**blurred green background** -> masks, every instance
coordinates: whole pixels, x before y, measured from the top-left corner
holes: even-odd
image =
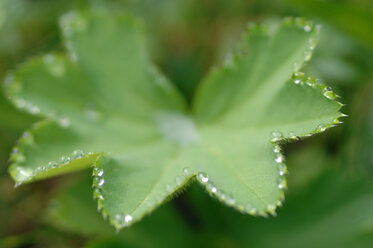
[[[7,173],[7,158],[18,137],[37,119],[17,110],[8,103],[2,93],[0,97],[0,247],[218,247],[373,247],[373,0],[159,0],[106,0],[0,0],[0,77],[5,80],[8,71],[13,70],[30,57],[52,50],[63,50],[58,24],[59,16],[69,10],[77,8],[107,8],[113,11],[128,11],[143,20],[148,34],[148,45],[154,61],[177,86],[189,100],[196,86],[212,66],[224,60],[249,22],[261,22],[273,25],[285,16],[303,16],[322,26],[320,41],[312,59],[303,70],[320,79],[334,89],[346,106],[341,111],[349,116],[342,125],[296,143],[284,145],[290,172],[287,199],[276,217],[261,218],[242,215],[210,198],[198,185],[193,185],[181,196],[169,202],[139,223],[117,234],[101,219],[91,195],[88,172],[60,177],[27,185],[14,189],[14,184]]]

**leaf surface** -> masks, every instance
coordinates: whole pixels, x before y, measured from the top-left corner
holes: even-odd
[[[315,79],[305,76],[297,70],[309,59],[317,37],[317,29],[301,19],[291,19],[284,21],[273,33],[260,26],[250,29],[240,48],[231,61],[210,73],[197,91],[193,106],[189,108],[179,92],[154,68],[146,52],[145,39],[140,25],[131,17],[124,15],[117,16],[106,13],[89,11],[85,12],[70,12],[60,20],[69,56],[51,54],[30,61],[16,72],[13,82],[7,86],[7,92],[17,106],[50,120],[36,124],[21,140],[12,158],[11,173],[18,184],[82,169],[94,164],[93,175],[94,194],[102,212],[117,229],[127,226],[141,218],[186,185],[189,180],[196,178],[211,195],[245,213],[264,215],[275,212],[276,206],[281,205],[286,187],[284,158],[277,143],[284,139],[294,139],[322,131],[338,122],[340,104],[334,101],[335,95],[327,88],[316,83]]]

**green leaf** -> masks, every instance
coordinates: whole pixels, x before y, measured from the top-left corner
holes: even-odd
[[[94,193],[104,216],[118,229],[137,221],[186,185],[192,179],[196,177],[211,195],[245,213],[264,215],[274,213],[284,196],[286,167],[278,143],[285,139],[294,139],[322,131],[338,122],[340,103],[334,101],[335,95],[327,88],[316,83],[315,79],[305,76],[298,70],[310,57],[317,38],[317,29],[303,19],[286,19],[273,33],[262,27],[251,28],[241,47],[230,62],[208,75],[197,92],[192,109],[188,107],[180,93],[155,69],[147,55],[145,41],[140,24],[128,16],[89,11],[85,12],[70,12],[60,20],[70,58],[55,54],[33,59],[17,71],[12,82],[7,87],[8,94],[16,105],[33,113],[39,114],[51,120],[37,124],[21,141],[12,157],[11,174],[18,183],[27,182],[88,167],[94,162],[93,176]]]

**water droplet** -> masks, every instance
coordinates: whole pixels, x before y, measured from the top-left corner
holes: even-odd
[[[229,205],[234,205],[236,201],[232,196],[228,195],[227,195],[226,199],[226,203]]]
[[[333,100],[337,97],[336,96],[331,90],[329,87],[327,87],[325,88],[323,93],[326,98]]]
[[[259,214],[257,215],[263,216],[261,217],[267,218],[268,216],[268,215],[265,211],[261,211],[257,213]]]
[[[303,78],[304,77],[304,73],[302,72],[296,72],[294,73],[293,74],[293,78]]]
[[[207,188],[210,192],[214,194],[217,193],[217,189],[212,183],[208,183],[210,184],[207,184]]]
[[[67,163],[72,159],[70,157],[62,156],[59,161],[62,165],[63,164]]]
[[[313,28],[309,25],[305,25],[304,28],[305,33],[306,32],[310,32],[312,29]]]
[[[217,192],[218,198],[219,198],[223,201],[225,201],[227,197],[227,196],[223,191],[219,191]]]
[[[49,72],[53,75],[58,77],[62,76],[65,72],[65,62],[60,58],[59,58],[52,54],[46,54],[45,56],[44,54],[43,61],[45,65],[46,65]]]
[[[33,171],[30,169],[25,168],[20,166],[19,165],[16,169],[16,178],[18,182],[23,182],[28,180],[31,179],[32,175],[33,175]]]
[[[209,180],[209,178],[208,178],[206,173],[202,172],[201,171],[198,175],[199,179],[202,183],[207,183]]]
[[[319,132],[324,132],[327,128],[327,126],[325,125],[320,124],[317,128],[316,131]]]
[[[278,188],[281,189],[286,189],[287,187],[287,183],[286,179],[281,177],[279,180]]]
[[[315,79],[311,77],[307,77],[306,82],[307,85],[313,87],[316,85],[316,80]]]
[[[74,159],[79,159],[83,157],[84,157],[84,152],[81,150],[76,150],[74,151],[73,151],[72,155]]]
[[[338,119],[334,119],[336,120],[333,120],[333,124],[337,124],[344,123]]]
[[[63,30],[65,36],[70,37],[73,35],[74,31],[82,31],[86,29],[87,27],[87,22],[86,20],[79,12],[75,11],[70,11],[70,12],[64,15],[60,20],[60,25],[62,26]]]
[[[177,186],[180,186],[182,183],[182,181],[181,177],[177,176],[175,179]]]
[[[190,176],[191,174],[191,169],[189,167],[185,167],[183,170],[184,175],[186,176]]]
[[[103,186],[105,182],[105,181],[102,177],[102,180],[101,178],[98,184],[99,187]]]
[[[279,172],[280,176],[284,176],[287,172],[287,168],[286,165],[282,164],[279,164]]]
[[[114,221],[115,221],[117,225],[122,226],[124,225],[124,219],[123,215],[119,214],[115,214],[117,215],[114,215]]]
[[[16,188],[22,185],[22,182],[17,182],[14,184],[14,188]]]
[[[275,210],[276,212],[276,206],[271,204],[267,206],[267,212],[268,212],[273,215],[275,216],[276,214]]]
[[[275,160],[277,164],[278,163],[282,163],[283,161],[283,156],[280,154],[278,154]]]
[[[283,137],[282,133],[278,131],[274,131],[273,133],[272,131],[272,135],[273,139],[272,137],[272,142],[278,141],[282,139]]]
[[[173,191],[173,189],[172,185],[168,184],[166,186],[166,191],[169,193]]]
[[[257,214],[257,210],[250,205],[247,205],[246,209],[245,207],[246,212],[252,215],[256,215]]]
[[[35,114],[39,114],[40,112],[40,111],[39,107],[36,106],[28,102],[26,104],[26,109],[30,112],[28,113]]]
[[[94,191],[94,198],[97,199],[104,200],[104,198],[100,190],[101,189],[96,188]]]
[[[132,221],[133,219],[133,217],[132,216],[127,214],[124,219],[126,223],[128,223]]]
[[[64,128],[68,128],[71,124],[69,118],[62,118],[59,120],[59,124]]]
[[[27,103],[24,99],[20,98],[18,98],[14,100],[15,105],[19,108],[21,109],[25,108]]]
[[[31,137],[31,133],[28,131],[27,131],[23,133],[22,137],[23,139],[27,139],[27,138]]]
[[[275,154],[276,153],[280,153],[281,149],[279,145],[276,145],[274,149]]]
[[[107,220],[108,214],[106,210],[102,208],[102,209],[101,213],[104,220]]]
[[[309,51],[305,51],[304,53],[304,57],[305,61],[309,61],[310,60],[312,56],[312,52],[308,50]]]
[[[294,132],[289,132],[289,137],[293,139],[297,139],[297,137]]]
[[[48,165],[48,167],[53,168],[58,166],[58,164],[57,163],[52,161],[53,162],[49,162]]]

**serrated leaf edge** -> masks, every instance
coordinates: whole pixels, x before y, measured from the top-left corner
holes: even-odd
[[[177,180],[178,177],[175,178],[175,183],[168,184],[169,188],[163,194],[158,196],[156,202],[150,204],[146,211],[142,216],[134,217],[132,212],[130,213],[118,213],[110,215],[104,206],[105,199],[102,193],[102,187],[105,182],[105,169],[99,166],[100,159],[104,157],[108,157],[108,154],[101,154],[92,165],[92,176],[93,182],[92,186],[93,190],[93,197],[97,202],[97,210],[101,213],[102,217],[110,223],[116,230],[118,232],[123,228],[128,227],[135,223],[139,221],[145,216],[149,214],[158,207],[166,202],[171,200],[185,190],[194,180],[197,174],[192,172],[189,168],[184,168],[182,172],[183,175],[181,180]]]
[[[59,158],[58,161],[50,161],[45,164],[41,165],[34,169],[24,168],[23,163],[25,162],[24,145],[27,144],[34,144],[34,133],[40,128],[53,122],[49,120],[43,120],[33,124],[31,128],[25,131],[22,136],[18,140],[16,146],[14,146],[10,155],[9,162],[11,163],[8,170],[11,176],[14,180],[16,182],[15,187],[17,187],[25,183],[31,182],[43,177],[43,174],[68,166],[75,161],[81,161],[85,160],[89,161],[94,159],[101,153],[88,152],[84,152],[81,150],[74,150],[71,154],[67,154]]]

